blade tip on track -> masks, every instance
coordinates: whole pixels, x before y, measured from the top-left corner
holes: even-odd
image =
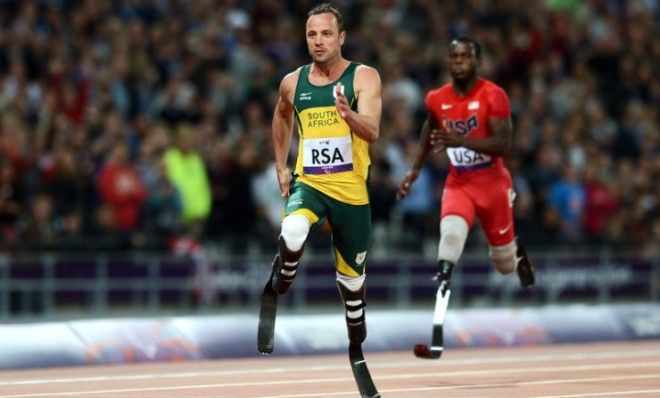
[[[439,359],[442,354],[442,349],[433,351],[428,345],[419,343],[414,346],[414,355],[419,358],[426,359]]]
[[[414,347],[414,353],[416,357],[424,358],[428,358],[430,355],[430,349],[428,345],[424,344],[416,344]]]

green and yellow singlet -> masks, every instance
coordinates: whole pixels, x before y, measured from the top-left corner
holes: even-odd
[[[356,68],[359,64],[351,62],[338,80],[323,86],[315,86],[310,83],[308,77],[311,65],[306,65],[301,68],[294,97],[295,113],[299,129],[300,138],[295,173],[299,175],[298,180],[337,200],[350,204],[363,205],[369,202],[366,182],[370,161],[367,142],[351,132],[349,126],[339,114],[335,106],[334,86],[340,81],[344,87],[344,94],[353,111],[357,109],[357,99],[354,91],[353,82]]]

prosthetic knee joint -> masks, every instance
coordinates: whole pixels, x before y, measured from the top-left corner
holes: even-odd
[[[450,280],[452,275],[453,267],[454,269],[454,264],[446,260],[440,260],[438,263],[438,272],[434,278],[439,283],[443,298],[450,287]]]
[[[299,250],[294,252],[288,249],[282,236],[280,236],[278,242],[278,253],[275,257],[272,265],[271,284],[274,291],[279,294],[285,294],[289,289],[295,277],[300,257],[301,257],[304,250],[304,244]]]
[[[349,341],[355,344],[360,344],[365,341],[367,333],[364,308],[366,305],[366,287],[364,282],[358,291],[353,291],[347,288],[344,284],[337,280],[337,284],[341,297],[346,309],[346,319]]]

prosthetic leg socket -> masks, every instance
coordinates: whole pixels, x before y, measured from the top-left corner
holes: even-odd
[[[276,293],[281,295],[286,293],[289,289],[296,275],[298,264],[304,250],[304,245],[296,252],[291,251],[287,248],[282,236],[280,236],[278,242],[278,253],[275,257],[272,264],[271,284],[273,289]]]
[[[346,309],[346,321],[348,332],[349,341],[353,344],[360,344],[365,341],[367,334],[365,313],[364,308],[366,305],[366,285],[364,284],[356,291],[352,291],[337,280],[337,284],[341,297]]]

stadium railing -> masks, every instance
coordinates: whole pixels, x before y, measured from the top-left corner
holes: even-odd
[[[200,313],[257,312],[260,292],[270,271],[271,255],[231,255],[208,249],[205,255],[192,257],[150,252],[37,252],[0,255],[0,318],[4,321],[24,321],[128,315],[132,316]],[[572,251],[531,251],[537,271],[537,284],[531,289],[521,289],[515,275],[505,276],[498,274],[482,252],[466,252],[452,280],[452,307],[497,306],[501,307],[536,306],[567,302],[592,303],[596,304],[626,302],[660,302],[660,262],[656,259],[647,259],[634,252],[614,252],[610,250],[580,252]],[[436,286],[431,278],[435,272],[435,262],[424,255],[394,252],[370,259],[367,271],[368,300],[370,306],[397,309],[427,307],[434,298]],[[322,311],[340,304],[334,280],[335,274],[330,255],[311,250],[305,256],[291,292],[282,299],[282,310]]]

